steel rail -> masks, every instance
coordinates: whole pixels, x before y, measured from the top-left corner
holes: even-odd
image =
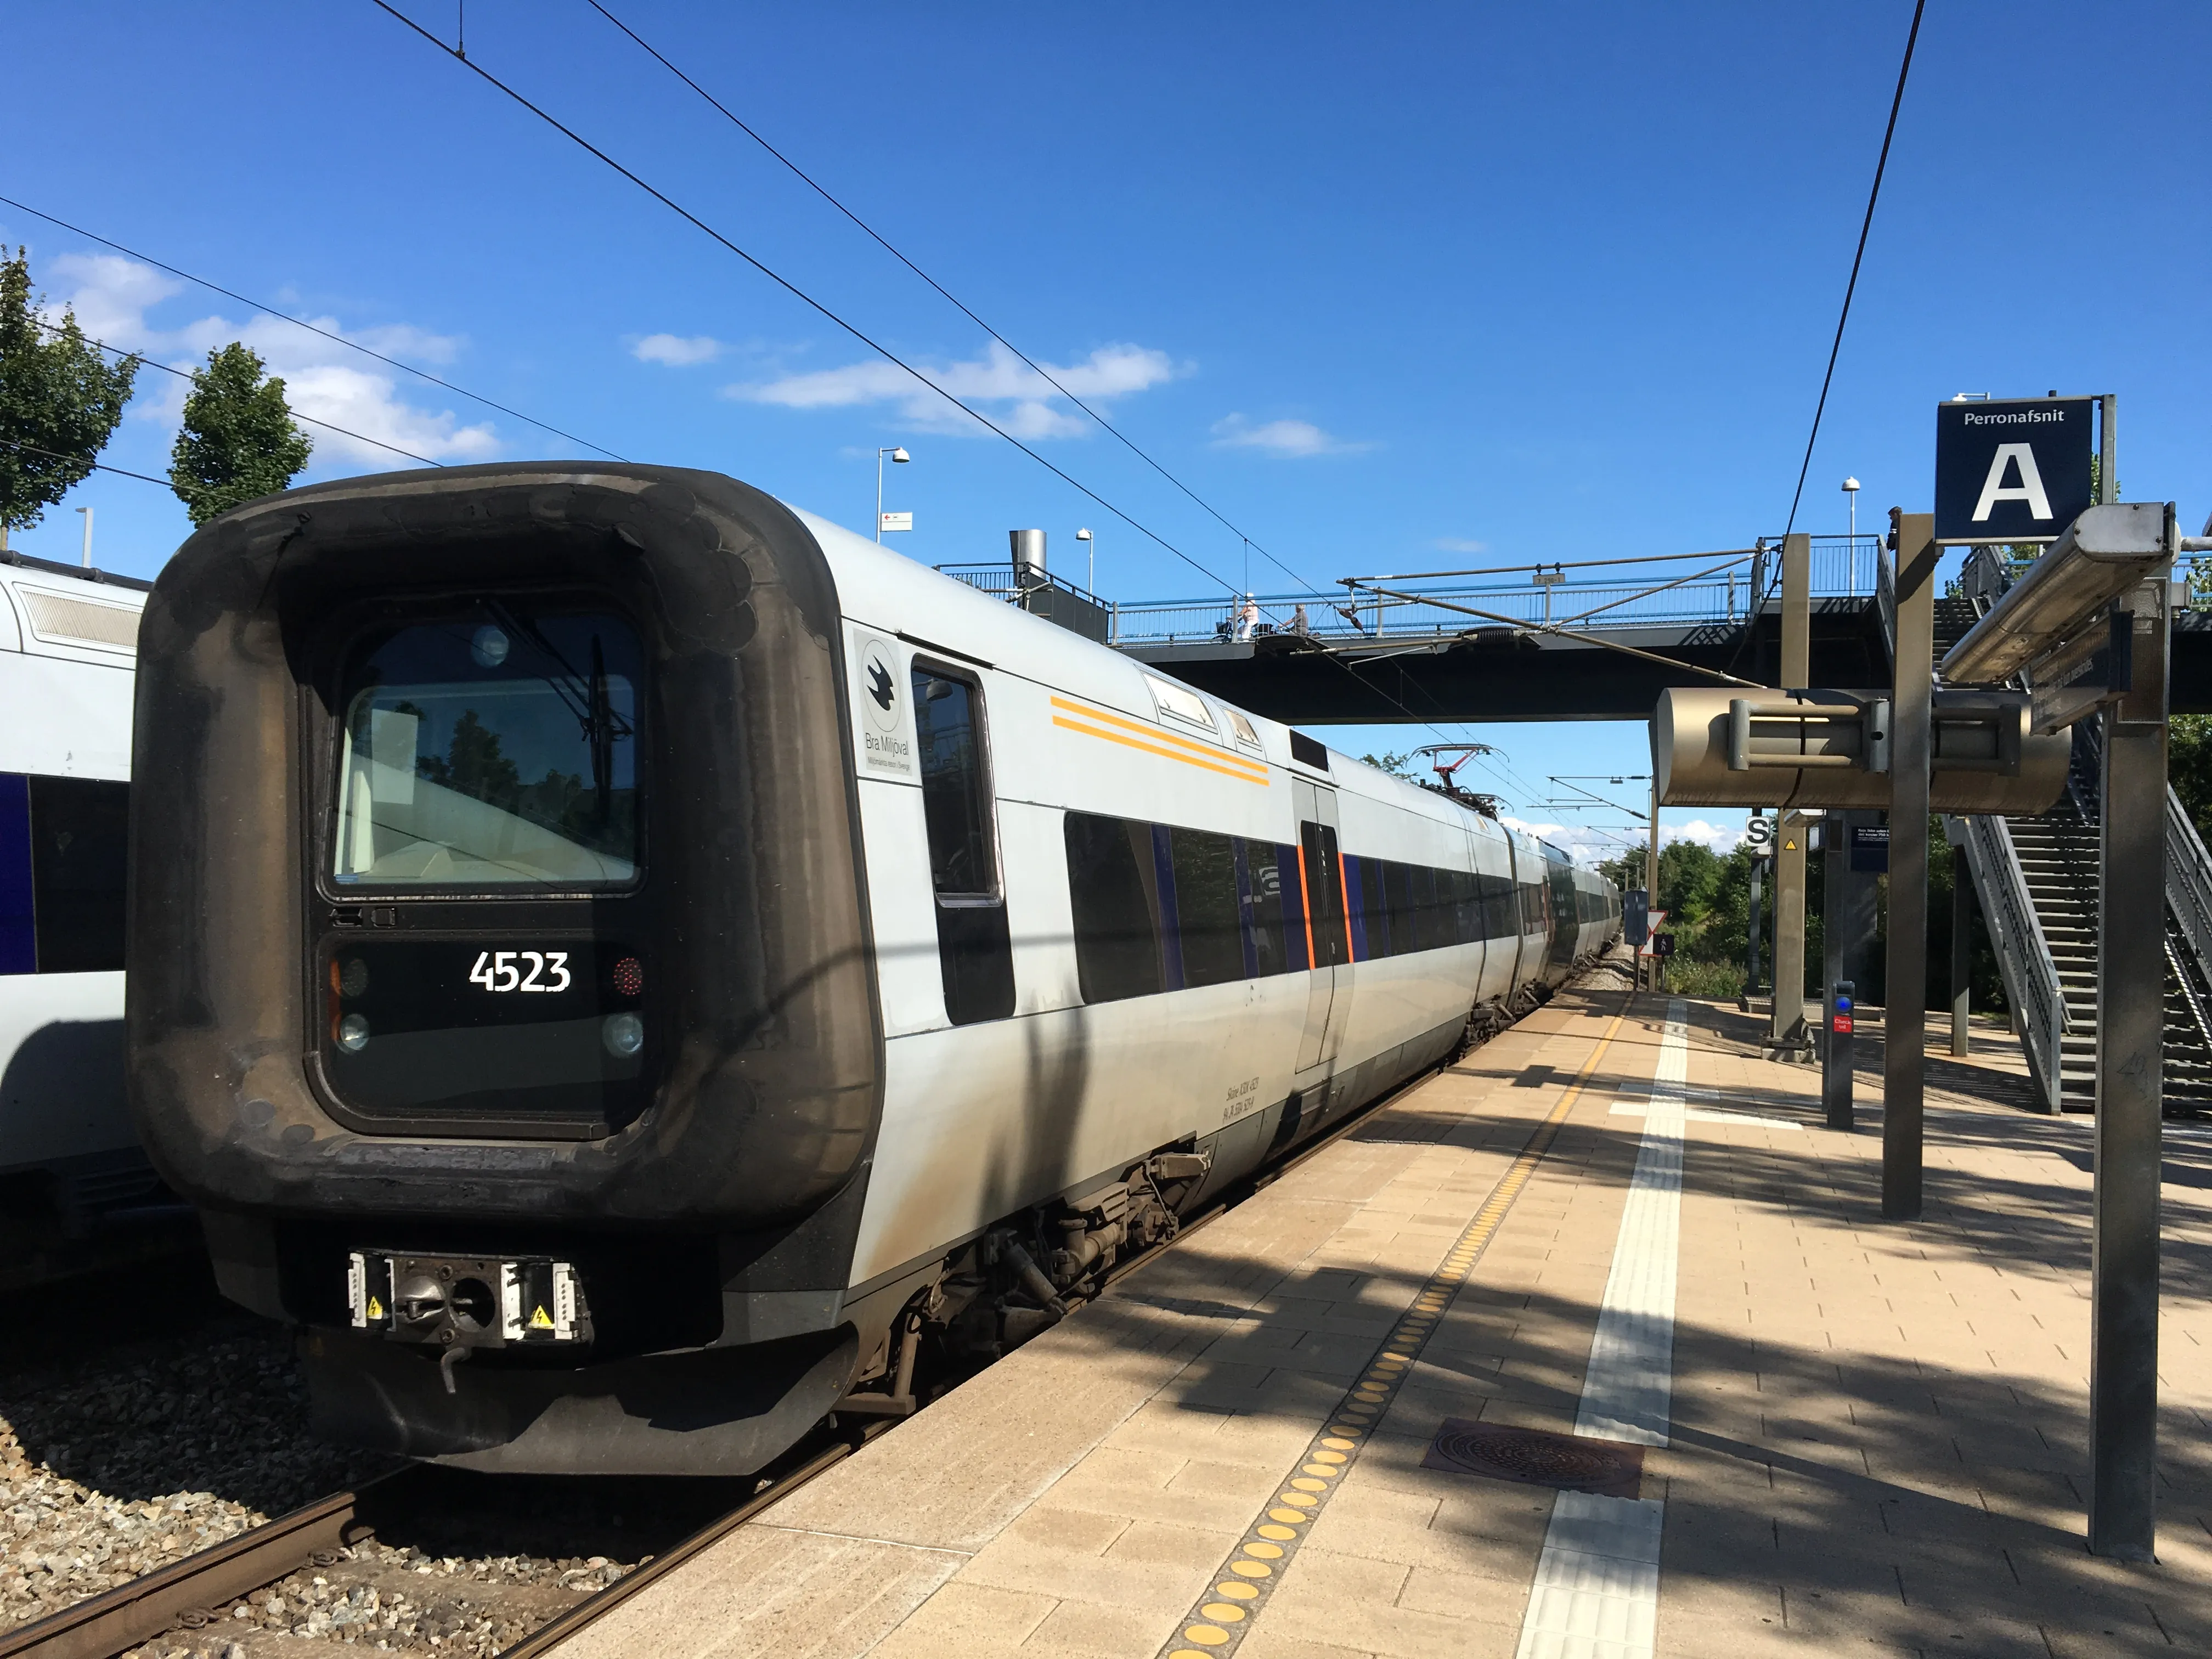
[[[575,1604],[509,1646],[496,1650],[497,1659],[538,1659],[701,1554],[765,1510],[785,1499],[902,1419],[880,1419],[865,1425],[856,1439],[830,1446],[733,1510],[703,1526],[667,1550]]]
[[[358,1512],[362,1500],[416,1473],[407,1468],[307,1505],[44,1618],[0,1633],[0,1659],[107,1659],[202,1615],[200,1625],[210,1621],[215,1610],[323,1559],[373,1534]]]

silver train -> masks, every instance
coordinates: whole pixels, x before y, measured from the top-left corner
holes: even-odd
[[[672,469],[551,464],[460,468],[334,483],[259,501],[204,526],[161,574],[140,636],[128,1029],[133,1111],[157,1166],[201,1207],[221,1285],[241,1304],[303,1326],[316,1419],[325,1433],[485,1470],[725,1473],[756,1470],[830,1414],[910,1411],[918,1363],[985,1356],[1052,1322],[1117,1259],[1163,1238],[1213,1195],[1546,995],[1619,934],[1618,893],[1547,845],[1215,700],[722,476]]]
[[[179,1215],[137,1145],[125,1104],[123,1032],[125,873],[132,687],[137,629],[149,584],[11,553],[0,562],[0,1289],[27,1285],[131,1257],[148,1243],[131,1223]]]

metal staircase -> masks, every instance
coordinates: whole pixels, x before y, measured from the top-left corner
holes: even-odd
[[[2094,1104],[2101,749],[2101,725],[2094,718],[2076,726],[2067,793],[2051,810],[2033,817],[1952,818],[1946,827],[1963,846],[2039,1095],[2049,1111],[2093,1111]],[[2171,788],[2167,791],[2164,1092],[2169,1114],[2212,1109],[2212,859]],[[1937,657],[1987,608],[2009,582],[2002,565],[1984,550],[1976,550],[1958,598],[1939,601]]]

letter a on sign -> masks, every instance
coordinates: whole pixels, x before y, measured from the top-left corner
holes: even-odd
[[[2033,446],[2028,442],[2004,443],[1996,448],[1972,519],[1976,524],[1988,521],[1993,507],[2000,501],[2024,501],[2035,520],[2048,521],[2054,516],[2037,464]],[[2016,467],[2020,482],[2015,485],[2006,484],[2007,473]]]

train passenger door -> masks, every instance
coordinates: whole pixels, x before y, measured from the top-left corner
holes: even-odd
[[[1302,779],[1293,779],[1294,800],[1299,823],[1299,878],[1310,944],[1309,1003],[1297,1062],[1301,1081],[1308,1072],[1325,1073],[1336,1060],[1350,1013],[1352,991],[1348,967],[1351,958],[1335,793]]]
[[[975,673],[916,659],[911,678],[923,807],[934,897],[940,962],[947,1016],[954,1026],[1008,1018],[1016,1004],[1010,935],[999,860],[982,687]]]

